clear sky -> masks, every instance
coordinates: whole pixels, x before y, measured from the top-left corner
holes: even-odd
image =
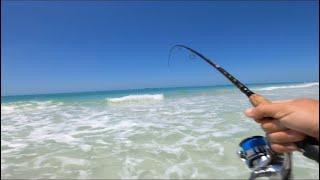
[[[213,59],[245,83],[281,82],[288,81],[318,81],[319,66],[319,36],[318,1],[285,2],[271,1],[242,2],[238,1],[188,1],[162,2],[152,1],[122,2],[110,1],[32,1],[28,2],[18,1],[1,1],[1,95],[88,91],[119,89],[177,86],[185,86],[227,84],[228,81],[206,64],[197,60],[191,60],[186,51],[177,51],[172,59],[170,69],[167,65],[168,52],[171,46],[177,43],[186,44]]]

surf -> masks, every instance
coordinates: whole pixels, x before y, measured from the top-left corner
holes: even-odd
[[[316,86],[319,86],[319,82],[313,82],[311,83],[304,83],[292,85],[287,85],[273,86],[261,88],[257,88],[256,90],[265,91],[270,91],[278,89],[289,89],[300,88],[304,88]]]
[[[138,102],[155,101],[162,101],[164,99],[164,95],[162,94],[143,94],[139,95],[129,95],[116,98],[107,98],[107,102],[110,103],[116,103],[133,102]]]

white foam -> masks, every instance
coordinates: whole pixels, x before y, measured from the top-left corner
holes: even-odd
[[[88,173],[87,172],[83,170],[79,170],[78,173],[79,171],[79,179],[88,179]]]
[[[7,145],[11,148],[12,148],[16,150],[25,148],[27,145],[28,144],[20,143],[10,143]]]
[[[75,138],[68,134],[58,134],[50,136],[53,138],[50,138],[56,141],[56,142],[69,144],[77,140],[75,139],[77,138]]]
[[[131,95],[125,96],[118,98],[108,98],[107,101],[111,103],[115,103],[128,102],[151,101],[160,101],[164,99],[164,98],[163,94],[144,94],[140,95]]]
[[[1,105],[1,111],[12,111],[16,108],[14,106],[6,105]]]
[[[257,90],[265,91],[269,91],[277,89],[284,89],[299,88],[304,88],[308,87],[319,86],[319,82],[315,82],[311,83],[305,83],[293,85],[289,85],[285,86],[286,85],[278,86],[274,86],[262,88],[256,89]]]
[[[117,124],[113,126],[113,129],[127,129],[137,125],[137,124],[131,121],[122,121]]]
[[[74,158],[63,156],[63,157],[61,156],[57,156],[59,157],[54,157],[57,159],[61,161],[63,167],[67,165],[73,165],[82,166],[87,164],[87,160],[82,159],[78,158]]]
[[[15,105],[10,105],[12,104],[8,105],[5,105],[1,104],[1,115],[11,115],[15,113],[16,111],[17,106]]]
[[[199,168],[193,168],[192,171],[192,173],[190,177],[193,178],[197,178],[199,176],[198,169]]]
[[[168,167],[165,171],[165,175],[168,179],[172,179],[172,178],[171,176],[175,174],[179,177],[181,177],[183,173],[183,171],[178,165],[174,165],[170,167]]]
[[[142,162],[143,162],[143,159],[134,158],[130,157],[126,157],[125,160],[122,165],[122,172],[118,175],[120,175],[121,179],[138,179],[138,176],[139,172],[137,172],[136,166]]]
[[[80,149],[84,151],[85,152],[89,152],[92,148],[92,146],[86,144],[82,144],[81,146],[80,144]]]
[[[11,125],[7,126],[3,126],[5,125],[1,126],[1,132],[11,132],[16,130],[18,129],[14,126],[9,126]]]

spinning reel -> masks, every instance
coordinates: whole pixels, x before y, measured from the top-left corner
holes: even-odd
[[[290,153],[279,154],[272,151],[267,140],[262,136],[253,136],[248,138],[247,138],[240,142],[239,145],[241,149],[238,153],[239,157],[243,160],[250,169],[252,171],[249,180],[253,180],[260,177],[267,177],[271,179],[290,179],[291,173],[291,164],[292,166],[291,157]]]

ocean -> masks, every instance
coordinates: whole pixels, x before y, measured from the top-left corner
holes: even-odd
[[[264,135],[259,125],[244,115],[243,111],[250,106],[247,98],[232,86],[214,86],[210,87],[170,88],[96,92],[1,97],[1,178],[32,178],[89,179],[109,178],[134,179],[166,178],[197,179],[248,179],[250,171],[237,155],[239,142],[244,138],[255,135]],[[299,98],[308,98],[319,99],[319,82],[312,83],[289,83],[249,85],[252,90],[272,100]],[[295,179],[319,179],[319,165],[296,152],[293,156],[293,175]]]

